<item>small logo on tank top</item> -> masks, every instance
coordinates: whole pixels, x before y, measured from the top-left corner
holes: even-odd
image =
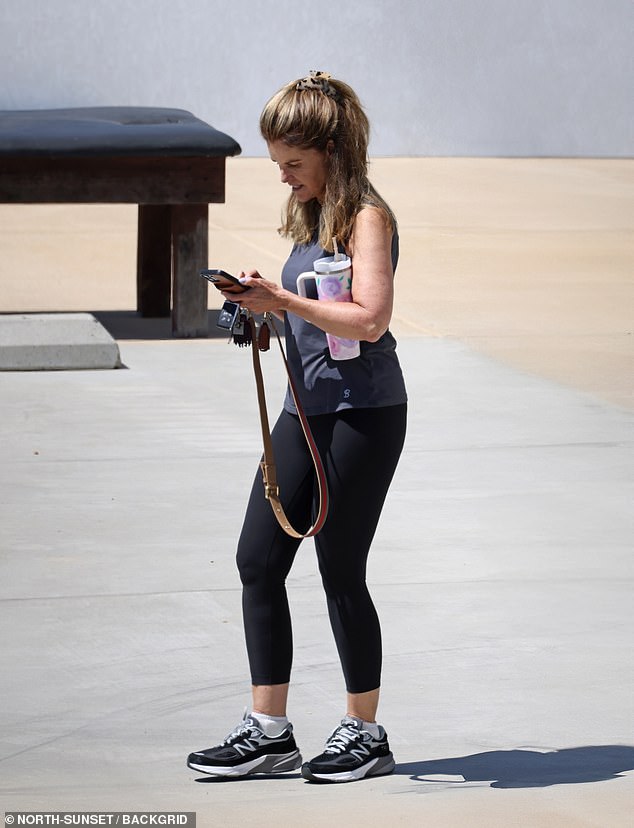
[[[349,389],[345,389],[343,393],[344,400],[345,399],[349,399],[351,395],[351,390]]]

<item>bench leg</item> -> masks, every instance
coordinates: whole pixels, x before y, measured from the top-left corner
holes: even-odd
[[[199,276],[199,271],[208,266],[208,205],[204,204],[172,205],[172,240],[173,286],[172,332],[175,337],[206,337],[208,333],[208,286],[206,281]]]
[[[137,263],[137,310],[143,317],[166,317],[170,315],[172,257],[171,249],[172,237],[171,225],[172,217],[172,208],[168,205],[139,205],[138,214]]]

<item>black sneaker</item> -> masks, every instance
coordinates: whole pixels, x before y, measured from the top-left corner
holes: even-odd
[[[362,730],[362,720],[347,715],[333,732],[327,741],[324,752],[302,766],[301,773],[304,778],[313,782],[346,782],[358,780],[367,777],[389,774],[394,770],[395,764],[384,729],[379,725],[379,738],[375,739],[369,732]]]
[[[259,773],[271,774],[293,771],[300,767],[302,759],[292,734],[292,724],[288,724],[279,736],[269,737],[265,735],[258,720],[252,715],[245,715],[242,722],[218,745],[208,749],[192,753],[188,757],[187,764],[191,769],[213,775],[225,777],[236,777]]]

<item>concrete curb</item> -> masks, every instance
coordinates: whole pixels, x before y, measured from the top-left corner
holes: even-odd
[[[122,366],[117,343],[95,317],[87,313],[37,314],[0,314],[0,370],[11,371],[74,370],[112,369]]]

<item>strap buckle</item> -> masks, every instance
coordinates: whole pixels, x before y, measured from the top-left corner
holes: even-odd
[[[260,463],[260,465],[262,471],[264,487],[264,495],[266,500],[279,499],[279,487],[276,482],[275,468],[275,464],[269,464],[264,461]],[[269,475],[271,479],[269,483]]]
[[[266,500],[279,499],[279,488],[277,485],[273,485],[266,483],[264,485],[264,495]]]

